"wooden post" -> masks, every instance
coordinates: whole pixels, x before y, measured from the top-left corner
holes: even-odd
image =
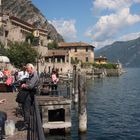
[[[78,87],[79,99],[78,110],[79,124],[79,132],[82,133],[86,132],[87,130],[87,115],[86,104],[87,100],[86,95],[86,84],[85,86],[86,82],[86,77],[85,75],[81,75],[79,72],[78,77]]]
[[[77,103],[78,101],[78,76],[76,68],[76,66],[74,66],[73,71],[73,88],[74,102]]]
[[[79,138],[81,140],[87,140],[87,133],[80,133]]]
[[[67,84],[67,98],[71,99],[71,96],[70,91],[71,93],[70,88],[70,81],[68,79],[66,86]]]
[[[75,103],[78,103],[78,74],[76,70],[75,84],[75,101],[74,99]]]

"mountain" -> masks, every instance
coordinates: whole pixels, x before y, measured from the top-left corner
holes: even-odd
[[[6,13],[4,14],[9,14],[10,16],[14,16],[23,20],[24,21],[28,22],[29,23],[37,26],[43,29],[49,30],[48,31],[48,32],[50,39],[58,41],[58,42],[63,41],[63,37],[58,33],[52,24],[48,23],[47,19],[44,16],[40,11],[38,8],[33,5],[31,0],[2,0],[2,10],[3,14]]]
[[[113,62],[117,62],[119,60],[125,68],[126,67],[140,67],[140,37],[138,38],[133,40],[127,41],[119,41],[112,43],[114,44],[108,45],[100,49],[95,51],[95,57],[103,56],[107,57],[108,61]]]

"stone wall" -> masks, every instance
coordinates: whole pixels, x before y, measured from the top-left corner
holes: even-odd
[[[118,76],[122,74],[122,69],[106,69],[106,72],[107,76]]]
[[[40,73],[44,71],[45,67],[46,68],[48,73],[50,70],[50,73],[53,67],[56,69],[56,67],[59,71],[59,73],[67,73],[69,69],[71,72],[73,69],[73,65],[72,65],[68,63],[56,63],[52,64],[54,63],[49,63],[45,62],[44,64],[39,63],[39,71]]]

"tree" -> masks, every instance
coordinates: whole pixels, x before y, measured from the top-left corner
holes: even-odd
[[[38,46],[39,44],[39,37],[35,37],[32,33],[28,33],[25,40],[26,42],[34,46]]]
[[[6,51],[3,44],[0,42],[0,55],[5,55]]]
[[[48,43],[48,49],[57,49],[58,47],[58,45],[56,41],[52,41],[54,42]]]
[[[34,63],[36,62],[36,58],[38,55],[37,51],[31,47],[32,46],[25,42],[23,43],[14,42],[16,43],[12,43],[7,50],[6,53],[10,60],[12,64],[14,64],[15,67],[19,68],[28,63]]]

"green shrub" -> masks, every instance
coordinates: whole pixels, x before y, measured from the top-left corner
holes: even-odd
[[[94,63],[93,66],[93,67],[101,69],[103,68],[108,69],[117,69],[117,64],[113,63],[102,64],[98,64]]]

